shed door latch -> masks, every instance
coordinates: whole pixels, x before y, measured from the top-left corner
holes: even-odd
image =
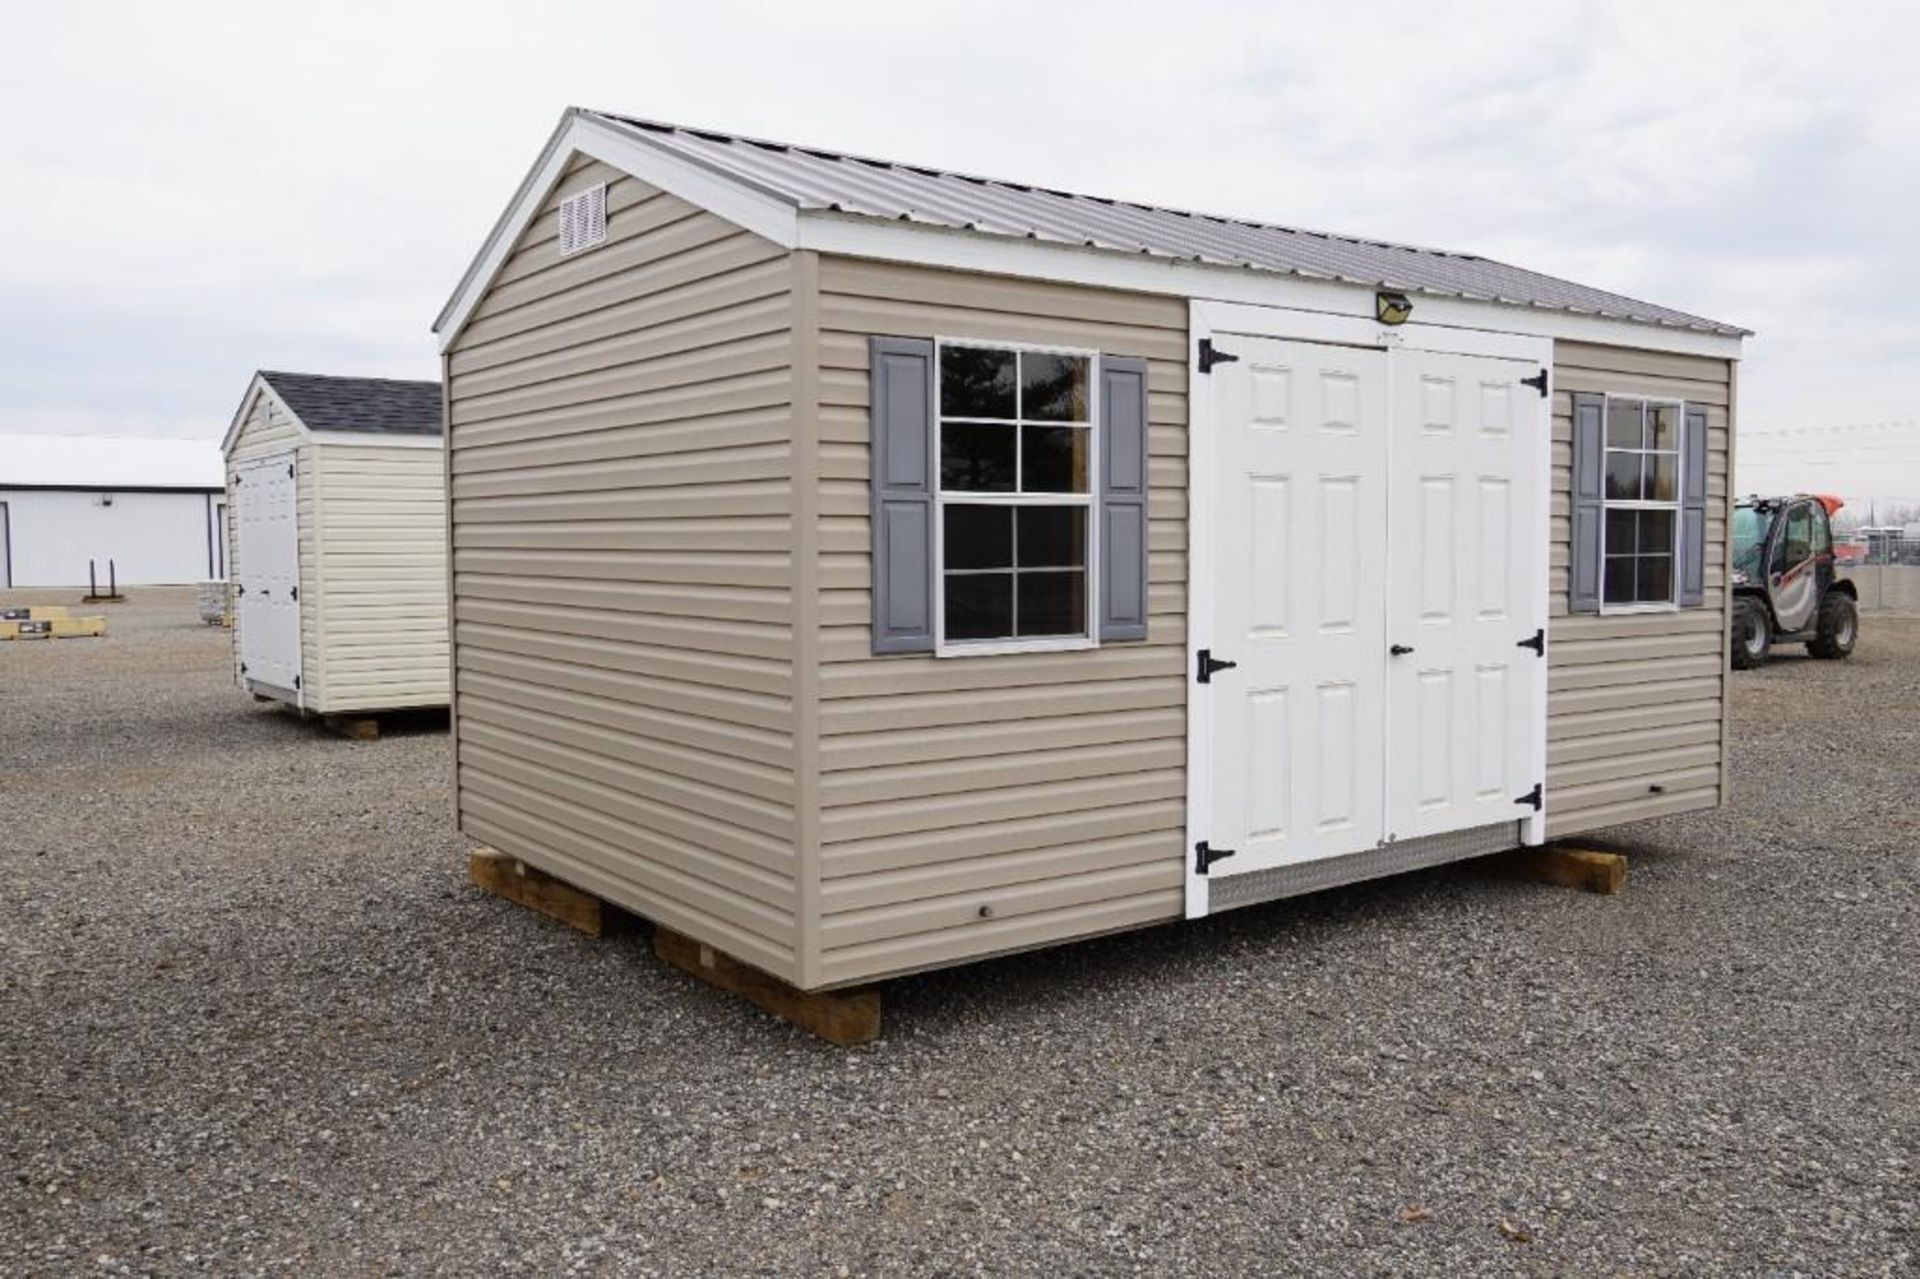
[[[1514,802],[1521,805],[1530,805],[1535,812],[1540,811],[1543,805],[1543,788],[1541,783],[1536,782],[1534,786],[1528,793],[1516,798]]]
[[[1520,379],[1520,385],[1535,388],[1543,399],[1548,396],[1548,375],[1547,370],[1543,368],[1533,377]]]
[[[1518,642],[1516,646],[1533,650],[1537,656],[1544,657],[1545,639],[1544,627],[1536,630],[1535,634],[1529,638]]]
[[[1213,674],[1219,671],[1237,668],[1237,662],[1228,660],[1213,659],[1210,649],[1202,649],[1197,653],[1196,668],[1196,679],[1198,683],[1209,684]]]
[[[1195,872],[1204,875],[1209,874],[1211,864],[1219,860],[1236,855],[1236,850],[1211,847],[1208,842],[1203,840],[1195,844]]]
[[[1221,363],[1238,362],[1240,357],[1216,348],[1210,338],[1202,338],[1198,345],[1198,367],[1200,372],[1209,373],[1215,365]]]

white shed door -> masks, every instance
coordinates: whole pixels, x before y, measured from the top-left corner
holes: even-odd
[[[301,649],[298,510],[294,453],[288,452],[247,463],[237,468],[237,492],[232,495],[236,517],[238,556],[236,583],[236,610],[244,675],[248,680],[288,691],[300,691]]]
[[[1238,359],[1212,369],[1213,420],[1207,657],[1235,664],[1215,670],[1199,696],[1209,750],[1210,800],[1200,829],[1211,853],[1232,852],[1203,871],[1213,880],[1386,846],[1395,841],[1519,820],[1534,810],[1515,801],[1540,780],[1544,766],[1545,660],[1526,642],[1545,621],[1545,493],[1537,468],[1546,441],[1538,391],[1520,383],[1537,365],[1485,357],[1307,343],[1231,334],[1220,344]]]
[[[1389,643],[1412,651],[1390,654],[1387,699],[1389,751],[1386,831],[1389,839],[1400,840],[1517,819],[1534,811],[1515,802],[1542,778],[1533,759],[1537,717],[1544,716],[1544,651],[1521,646],[1544,624],[1534,578],[1544,575],[1545,530],[1534,450],[1544,447],[1537,390],[1520,384],[1537,366],[1510,360],[1398,350],[1391,355],[1393,418],[1386,593]]]
[[[1237,874],[1373,847],[1382,837],[1385,651],[1382,566],[1386,554],[1388,357],[1378,350],[1234,336],[1230,343],[1239,360],[1213,369],[1217,415],[1213,657],[1237,663],[1212,675],[1214,787],[1210,845],[1235,850],[1212,874]]]

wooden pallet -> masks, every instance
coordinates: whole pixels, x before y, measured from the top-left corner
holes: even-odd
[[[652,946],[657,957],[707,983],[747,1001],[809,1033],[840,1046],[852,1046],[878,1039],[881,1026],[881,1001],[878,987],[809,993],[669,929],[654,924]],[[483,890],[557,920],[596,938],[630,917],[614,905],[491,848],[480,847],[469,856],[469,880]]]
[[[28,640],[102,636],[106,634],[106,620],[102,617],[60,617],[0,620],[0,640]]]

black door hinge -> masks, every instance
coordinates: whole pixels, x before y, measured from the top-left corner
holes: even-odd
[[[1536,389],[1541,397],[1545,398],[1548,394],[1548,371],[1543,368],[1533,377],[1520,379],[1520,384]]]
[[[1215,365],[1221,363],[1238,362],[1240,357],[1216,348],[1210,338],[1204,338],[1199,341],[1198,367],[1200,372],[1209,373]]]
[[[1214,862],[1236,855],[1236,850],[1210,847],[1209,842],[1202,840],[1195,845],[1195,869],[1197,874],[1205,875],[1210,873],[1210,867]]]
[[[1529,638],[1517,642],[1517,647],[1532,649],[1539,656],[1544,657],[1545,641],[1545,633],[1543,628],[1536,630],[1534,635]]]
[[[1540,811],[1543,805],[1543,789],[1542,784],[1537,782],[1529,792],[1517,798],[1513,801],[1517,804],[1530,805],[1535,812]]]
[[[247,663],[242,662],[239,669],[241,674],[245,675],[248,670]]]
[[[290,597],[292,600],[297,601],[299,597],[299,588],[296,586],[291,588]]]
[[[1196,668],[1196,679],[1198,683],[1209,684],[1213,674],[1219,671],[1237,668],[1237,662],[1228,660],[1219,660],[1212,658],[1210,649],[1202,649],[1197,653]]]
[[[295,464],[289,463],[287,469],[288,478],[295,478]]]
[[[293,679],[293,687],[298,690],[301,686],[301,678],[299,675],[295,675]]]

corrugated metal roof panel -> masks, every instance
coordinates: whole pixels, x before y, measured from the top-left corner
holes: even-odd
[[[894,221],[904,220],[969,231],[1346,282],[1369,287],[1498,302],[1732,336],[1746,336],[1742,328],[1473,255],[1316,232],[1084,195],[597,112],[587,114],[637,132],[649,142],[807,209]]]

